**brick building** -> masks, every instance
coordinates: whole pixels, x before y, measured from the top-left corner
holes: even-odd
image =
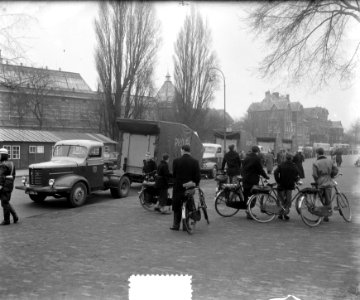
[[[291,149],[295,150],[300,146],[312,145],[317,142],[328,143],[341,143],[343,139],[343,128],[340,121],[334,121],[328,120],[329,113],[327,109],[319,107],[304,108],[300,102],[291,102],[289,95],[284,96],[276,92],[271,94],[270,91],[266,91],[264,99],[260,102],[252,103],[249,107],[248,112],[251,125],[251,133],[254,137],[266,140],[274,140],[276,147],[275,152],[280,148],[290,148],[286,144],[291,142]]]
[[[253,103],[249,106],[248,111],[251,127],[251,133],[254,137],[275,142],[275,151],[277,151],[281,148],[291,148],[296,149],[297,147],[308,143],[308,135],[304,120],[304,107],[298,102],[291,102],[289,95],[284,96],[276,92],[271,94],[269,90],[265,94],[265,98],[260,102]],[[288,147],[288,145],[292,140],[292,145]]]

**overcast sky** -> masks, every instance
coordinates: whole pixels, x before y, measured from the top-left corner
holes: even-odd
[[[342,122],[343,126],[348,129],[355,119],[360,117],[359,84],[343,90],[336,81],[329,87],[315,94],[309,92],[306,86],[289,87],[279,82],[261,79],[255,71],[267,47],[259,41],[255,40],[241,20],[245,15],[245,10],[257,3],[251,1],[246,4],[239,2],[186,2],[183,6],[179,0],[172,2],[155,2],[155,6],[161,25],[162,45],[158,55],[155,76],[156,87],[160,88],[164,81],[167,71],[171,76],[173,72],[173,63],[174,43],[181,28],[185,17],[190,12],[191,6],[196,6],[211,28],[213,40],[213,48],[219,57],[220,67],[225,76],[226,88],[226,110],[233,118],[237,119],[243,116],[251,103],[261,101],[264,97],[266,91],[277,92],[284,95],[289,93],[291,101],[298,101],[305,107],[321,106],[327,108],[329,112],[329,119]],[[93,56],[95,44],[94,20],[98,12],[98,4],[94,2],[84,2],[80,1],[68,2],[16,2],[1,3],[1,11],[25,13],[35,18],[22,29],[21,35],[25,37],[27,64],[37,67],[45,67],[80,73],[92,89],[96,91],[97,83],[97,76]],[[224,101],[222,87],[216,94],[216,98],[213,107],[222,109]]]

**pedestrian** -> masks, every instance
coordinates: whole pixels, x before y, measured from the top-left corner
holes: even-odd
[[[342,151],[341,149],[337,149],[336,152],[335,156],[337,157],[335,159],[337,167],[341,167],[342,161]]]
[[[173,193],[172,203],[173,215],[173,225],[169,229],[178,231],[180,227],[182,209],[182,205],[184,200],[185,194],[185,187],[182,185],[191,181],[195,183],[196,186],[198,186],[200,182],[200,168],[198,160],[192,157],[190,153],[190,145],[183,145],[181,149],[181,157],[177,158],[173,161],[173,176],[174,180]]]
[[[258,184],[260,179],[260,175],[267,179],[269,179],[268,175],[264,171],[262,163],[259,156],[260,154],[260,150],[258,146],[254,146],[251,148],[251,152],[249,152],[244,160],[242,168],[243,186],[245,202],[247,202],[249,197],[253,194],[251,191],[253,186]],[[248,211],[246,211],[247,219],[252,219]]]
[[[229,176],[230,182],[232,184],[235,180],[237,175],[240,175],[241,163],[240,157],[238,153],[234,150],[235,146],[232,144],[228,146],[229,151],[226,153],[222,162],[222,169],[223,171],[226,164],[227,166],[227,175]]]
[[[304,159],[305,161],[304,155],[303,155],[301,150],[300,150],[294,155],[293,160],[293,161],[297,167],[299,171],[299,174],[301,179],[305,178],[304,170],[303,165]]]
[[[11,196],[14,186],[14,181],[16,173],[16,169],[13,162],[8,160],[8,150],[2,147],[0,150],[0,195],[1,203],[3,210],[4,219],[1,225],[10,225],[10,214],[12,217],[14,223],[17,223],[19,219],[14,209],[10,203]]]
[[[320,190],[322,199],[323,201],[323,205],[328,208],[329,214],[330,216],[332,212],[331,203],[331,199],[332,189],[334,185],[332,178],[337,175],[338,169],[332,161],[331,159],[327,158],[324,154],[324,150],[325,149],[321,148],[316,149],[317,156],[317,160],[314,162],[312,167],[313,171],[312,175]],[[329,219],[328,216],[325,216],[323,220],[328,223]]]
[[[166,210],[165,206],[167,205],[168,193],[169,183],[171,175],[169,169],[168,162],[169,164],[169,155],[165,152],[162,157],[162,159],[157,169],[156,182],[156,188],[158,191],[158,206],[155,207],[155,210],[161,212],[159,213],[165,214],[170,213]]]
[[[143,173],[146,174],[155,173],[156,169],[157,171],[157,166],[155,161],[153,159],[150,152],[147,152],[145,156],[144,164],[143,169]]]
[[[299,170],[295,163],[293,162],[293,158],[291,154],[287,152],[285,162],[281,163],[274,171],[274,177],[278,185],[278,191],[279,199],[282,205],[285,210],[282,215],[281,213],[278,218],[284,220],[289,220],[290,218],[288,215],[290,212],[292,196],[292,192],[295,188],[295,183],[299,180],[300,176]]]
[[[274,165],[274,157],[272,152],[270,148],[265,156],[265,164],[267,172],[269,175],[273,173],[272,172]]]

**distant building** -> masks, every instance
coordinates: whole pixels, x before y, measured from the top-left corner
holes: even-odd
[[[291,102],[289,95],[281,95],[277,92],[271,93],[267,91],[264,99],[260,102],[253,103],[249,106],[248,113],[251,125],[251,134],[259,140],[270,142],[274,142],[277,148],[290,148],[294,151],[300,146],[311,145],[318,142],[334,144],[343,141],[343,130],[341,122],[328,120],[329,113],[327,109],[319,107],[304,108],[300,102]]]
[[[301,145],[307,144],[308,140],[307,129],[304,120],[304,107],[298,102],[290,102],[289,95],[283,96],[276,92],[271,94],[269,90],[265,94],[265,98],[260,102],[256,102],[251,104],[248,109],[248,113],[251,125],[251,134],[258,139],[262,139],[265,141],[273,141],[275,144],[275,152],[284,147],[289,148],[290,147],[294,149]]]
[[[43,129],[77,131],[98,131],[99,127],[100,113],[100,104],[98,93],[92,91],[83,79],[79,73],[67,72],[59,70],[53,70],[0,63],[0,126],[5,127],[16,127],[26,129]]]

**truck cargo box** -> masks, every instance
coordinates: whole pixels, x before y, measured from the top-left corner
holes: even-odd
[[[183,145],[188,144],[191,148],[191,155],[201,163],[203,148],[202,143],[196,133],[187,126],[183,124],[170,122],[127,119],[122,119],[118,118],[117,122],[119,129],[122,133],[121,150],[121,165],[124,171],[131,174],[134,182],[137,176],[142,174],[143,162],[146,153],[150,152],[153,156],[156,163],[159,164],[162,158],[163,153],[168,153],[170,157],[169,166],[171,173],[173,160],[181,155],[180,150]]]

